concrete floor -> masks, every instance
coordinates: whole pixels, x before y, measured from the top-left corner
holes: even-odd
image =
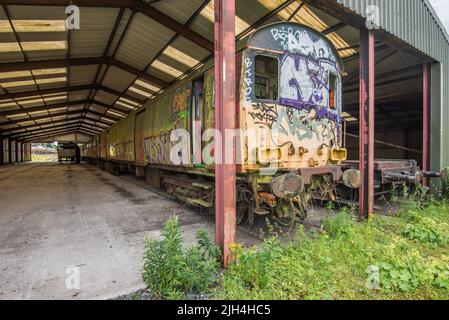
[[[214,220],[210,217],[205,217],[145,188],[142,183],[129,178],[116,177],[90,165],[60,165],[56,163],[30,163],[0,168],[0,299],[103,299],[133,292],[143,287],[140,277],[145,237],[155,238],[159,236],[161,228],[166,220],[174,214],[179,216],[185,241],[189,243],[194,242],[196,231],[200,228],[206,228],[213,236]],[[257,239],[239,230],[239,241],[250,246],[257,243]],[[70,289],[66,288],[66,279],[71,285],[78,269],[79,271],[80,289]]]

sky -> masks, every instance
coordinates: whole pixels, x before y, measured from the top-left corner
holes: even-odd
[[[449,0],[430,0],[430,1],[438,15],[448,31],[449,31]]]

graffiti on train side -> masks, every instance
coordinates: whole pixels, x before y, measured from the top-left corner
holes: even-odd
[[[334,88],[331,88],[329,79],[330,75],[334,75],[335,79],[338,79],[338,72],[335,65],[323,60],[319,61],[315,61],[300,54],[285,53],[281,61],[280,94],[280,104],[293,107],[297,109],[306,109],[309,111],[314,108],[318,117],[326,117],[331,120],[339,122],[338,111],[331,109],[330,100],[331,89],[335,92],[336,86],[340,86],[340,81],[336,80]]]
[[[176,90],[173,96],[171,106],[172,113],[171,114],[171,123],[173,124],[171,128],[167,130],[162,130],[158,135],[144,139],[145,158],[148,163],[157,164],[172,164],[170,153],[177,142],[172,142],[170,139],[172,131],[178,129],[190,130],[189,121],[189,117],[191,102],[191,84],[189,84]]]
[[[269,105],[262,103],[256,103],[249,108],[248,115],[251,117],[254,124],[267,126],[268,128],[277,132],[281,135],[285,135],[287,137],[294,137],[299,140],[310,139],[316,139],[319,141],[326,141],[331,140],[336,141],[335,131],[336,127],[336,123],[328,118],[319,118],[314,110],[299,110],[295,108],[275,105]]]
[[[256,124],[265,124],[271,129],[273,128],[273,124],[277,123],[278,119],[278,113],[277,109],[272,106],[268,105],[264,103],[256,103],[258,104],[253,104],[252,107],[248,113],[252,118]]]
[[[144,143],[145,147],[145,157],[149,163],[158,164],[170,164],[170,149],[172,146],[170,140],[170,132],[163,134],[153,137],[145,139]]]
[[[280,67],[280,104],[293,107],[299,110],[304,110],[311,112],[313,108],[318,119],[326,118],[339,124],[341,120],[338,114],[338,107],[341,105],[340,96],[337,96],[337,105],[331,105],[332,96],[341,89],[340,71],[336,55],[328,42],[311,31],[306,29],[297,29],[285,26],[277,28],[271,28],[271,34],[273,39],[279,43],[285,51],[281,58]],[[334,77],[335,81],[330,81],[330,76]]]
[[[280,43],[284,51],[287,51],[293,53],[299,53],[314,60],[322,59],[326,59],[335,63],[336,61],[336,57],[332,48],[329,43],[322,38],[311,31],[306,29],[300,29],[282,26],[277,28],[272,28],[270,32],[274,40]]]
[[[213,102],[214,96],[214,80],[213,69],[208,71],[207,71],[205,75],[204,85],[204,89],[205,103],[206,107],[212,109],[214,101]]]
[[[203,117],[204,115],[204,127],[208,128],[210,127],[214,127],[215,123],[214,122],[214,83],[215,85],[214,76],[214,69],[210,69],[205,73],[204,80],[204,96],[205,100]]]
[[[174,94],[172,101],[172,116],[171,118],[172,122],[177,122],[182,118],[186,129],[188,129],[188,119],[190,108],[191,84],[185,86],[178,89]]]
[[[253,61],[251,58],[247,57],[244,61],[244,73],[243,78],[244,92],[244,96],[245,102],[249,102],[252,100],[253,86],[254,82],[253,81],[253,73],[252,71]]]
[[[178,144],[178,140],[174,139],[173,141],[171,140],[172,132],[178,129],[182,129],[188,133],[185,129],[182,121],[178,121],[175,126],[172,130],[162,132],[158,135],[153,137],[146,138],[144,141],[145,157],[148,163],[155,164],[164,164],[168,165],[172,164],[172,157],[171,153],[174,150],[174,146]],[[188,144],[185,148],[189,148]]]

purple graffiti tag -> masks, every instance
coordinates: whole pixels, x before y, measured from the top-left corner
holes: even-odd
[[[280,105],[292,107],[298,110],[305,110],[309,112],[314,110],[318,119],[326,118],[340,126],[341,116],[335,111],[331,110],[326,106],[322,106],[325,95],[329,96],[329,87],[327,83],[326,70],[321,63],[324,63],[332,67],[336,68],[335,63],[329,63],[329,59],[318,59],[318,61],[313,60],[312,57],[297,53],[286,52],[281,60],[281,70],[289,70],[289,68],[295,68],[291,72],[287,72],[283,82],[296,91],[296,97],[293,98],[294,94],[290,91],[289,97],[280,95]],[[306,92],[309,92],[310,96],[307,98]],[[288,63],[294,63],[289,65]]]

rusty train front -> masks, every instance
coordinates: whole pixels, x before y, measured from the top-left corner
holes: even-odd
[[[335,185],[341,181],[354,188],[358,188],[359,176],[354,168],[342,173],[342,164],[346,159],[347,154],[343,144],[344,125],[342,119],[342,79],[343,65],[337,50],[325,36],[308,27],[292,23],[275,23],[261,28],[252,34],[245,45],[237,54],[239,69],[239,83],[236,114],[239,130],[235,132],[237,161],[238,222],[251,222],[255,215],[271,215],[283,223],[290,223],[297,218],[304,218],[312,198],[336,200]],[[209,211],[214,208],[214,70],[211,61],[193,74],[167,89],[155,99],[116,124],[84,147],[83,156],[86,160],[98,162],[101,166],[116,173],[131,169],[146,176],[153,185],[164,187],[169,193],[190,205]]]

